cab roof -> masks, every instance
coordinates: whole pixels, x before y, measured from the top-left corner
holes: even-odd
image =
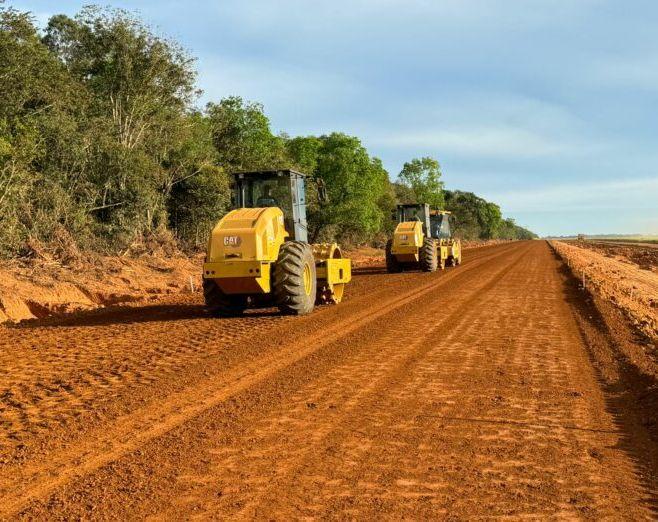
[[[290,174],[294,174],[299,176],[306,177],[306,174],[292,169],[280,169],[276,170],[269,170],[247,171],[240,171],[231,173],[233,176],[248,177],[261,177],[284,176],[289,176]]]
[[[451,211],[443,210],[433,207],[429,207],[430,215],[447,215],[452,213]],[[398,204],[397,207],[400,208],[419,208],[424,206],[429,205],[425,203],[416,203],[412,204]]]

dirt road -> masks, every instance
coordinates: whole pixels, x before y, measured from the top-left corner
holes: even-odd
[[[301,318],[281,317],[270,310],[227,321],[207,318],[195,297],[154,306],[118,308],[0,329],[0,518],[89,518],[314,518],[471,518],[483,516],[548,516],[642,519],[658,516],[655,446],[627,406],[633,399],[609,385],[611,372],[594,360],[593,349],[603,350],[608,341],[575,288],[562,275],[560,264],[544,241],[491,246],[467,252],[463,266],[434,274],[417,273],[387,274],[377,267],[360,271],[343,303]]]

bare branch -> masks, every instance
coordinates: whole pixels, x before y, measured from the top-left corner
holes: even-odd
[[[123,204],[125,202],[117,202],[119,203],[108,204],[95,207],[92,208],[87,211],[91,212],[108,208],[119,206]]]

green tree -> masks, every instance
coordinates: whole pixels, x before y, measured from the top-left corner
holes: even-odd
[[[61,14],[50,18],[43,41],[53,53],[59,57],[73,76],[83,82],[94,94],[93,110],[104,118],[109,116],[115,138],[124,147],[131,149],[152,140],[155,134],[169,131],[177,123],[176,118],[191,105],[196,96],[194,60],[175,42],[156,36],[141,21],[125,11],[104,9],[94,6],[87,6],[73,19]]]
[[[502,219],[498,229],[497,238],[502,239],[512,240],[517,238],[517,227],[513,219]]]
[[[79,229],[83,220],[73,205],[76,195],[85,191],[84,183],[76,180],[75,162],[81,160],[80,155],[83,144],[80,138],[75,117],[84,103],[84,91],[71,79],[63,65],[42,45],[30,14],[0,6],[0,121],[0,252],[9,255],[19,253],[29,238],[52,240],[54,231],[63,227]]]
[[[381,234],[378,243],[384,244],[397,225],[395,221],[390,218],[392,210],[397,206],[397,195],[395,185],[390,182],[390,178],[388,173],[384,168],[380,158],[373,158],[373,162],[380,173],[377,179],[381,192],[377,202],[382,218],[381,224],[378,231],[384,234],[382,238]]]
[[[446,191],[446,208],[454,213],[456,221],[456,230],[459,235],[465,239],[491,239],[497,237],[498,229],[501,223],[502,217],[500,209],[496,204],[489,202],[482,198],[470,192],[456,191]]]
[[[314,136],[301,136],[286,140],[286,147],[287,153],[291,161],[292,166],[298,170],[306,174],[314,174],[317,167],[318,157],[323,144],[322,139]]]
[[[497,204],[486,201],[480,198],[478,202],[477,213],[481,230],[480,239],[490,239],[498,237],[498,231],[502,221],[502,213],[499,206]]]
[[[443,189],[443,183],[441,180],[441,173],[439,161],[429,157],[424,157],[420,159],[414,159],[404,164],[403,168],[399,175],[400,182],[410,188],[413,192],[417,203],[427,203],[433,206],[442,208],[444,204]]]
[[[391,229],[390,211],[397,202],[427,202],[441,207],[444,194],[439,163],[430,158],[415,159],[405,165],[398,183],[392,185],[380,159],[371,157],[358,138],[340,133],[292,138],[274,133],[261,105],[233,97],[209,104],[201,113],[193,107],[198,94],[193,59],[176,43],[155,34],[142,21],[125,11],[87,7],[74,17],[54,15],[41,38],[30,15],[4,6],[0,0],[0,217],[0,256],[34,254],[46,243],[64,254],[69,245],[115,252],[150,238],[178,238],[178,244],[195,247],[205,244],[208,232],[229,206],[229,172],[235,170],[266,169],[292,167],[325,180],[331,200],[328,205],[320,205],[309,183],[309,223],[312,240],[371,241]],[[498,206],[471,193],[445,191],[446,206],[457,214],[459,232],[464,237],[535,237],[531,232],[502,217]]]
[[[257,103],[246,103],[239,97],[229,97],[217,103],[208,103],[206,112],[214,145],[217,151],[219,164],[230,171],[243,170],[276,169],[290,166],[286,152],[285,140],[272,133],[269,120],[263,111],[262,105]]]
[[[170,222],[172,227],[183,242],[193,248],[204,247],[207,243],[210,232],[219,219],[228,211],[230,204],[229,178],[220,167],[208,165],[202,167],[199,173],[184,180],[173,188],[172,196],[169,202]]]
[[[292,164],[303,170],[308,174],[322,178],[326,184],[330,203],[323,206],[318,205],[314,199],[309,198],[309,225],[312,241],[334,237],[355,241],[359,241],[371,238],[386,226],[385,218],[394,202],[394,197],[388,174],[378,158],[371,158],[359,139],[342,133],[333,133],[322,137],[299,137],[287,141],[287,148]]]
[[[525,240],[530,240],[537,239],[538,235],[531,231],[526,228],[516,225],[516,239]]]
[[[501,239],[514,240],[526,240],[535,239],[537,235],[526,229],[516,224],[514,219],[510,218],[502,220],[499,228],[497,237]]]
[[[412,188],[405,184],[397,182],[392,184],[395,196],[396,202],[399,204],[413,204],[417,202],[417,199],[415,193]]]
[[[178,175],[185,177],[190,170],[197,170],[209,161],[207,157],[184,156],[190,165],[179,165],[181,144],[185,141],[187,113],[196,95],[194,62],[177,44],[153,34],[141,21],[124,11],[86,7],[76,16],[55,15],[49,22],[43,41],[50,50],[66,67],[70,75],[87,89],[89,100],[81,119],[86,130],[88,161],[83,173],[90,186],[91,203],[85,205],[94,222],[95,232],[106,238],[109,243],[127,244],[156,228],[165,227],[167,222],[167,200]]]

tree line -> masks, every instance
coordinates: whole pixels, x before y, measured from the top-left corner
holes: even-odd
[[[176,42],[157,35],[136,16],[124,11],[85,6],[76,16],[54,15],[41,31],[30,14],[4,6],[0,0],[0,241],[0,255],[6,257],[30,255],[36,245],[63,244],[106,253],[127,252],[151,241],[173,244],[187,249],[205,245],[209,230],[230,206],[230,171],[292,167],[325,179],[331,204],[321,206],[309,197],[309,228],[314,241],[334,237],[351,243],[380,239],[391,230],[390,211],[397,202],[424,201],[453,211],[457,216],[458,234],[465,238],[529,238],[535,235],[502,217],[499,207],[471,193],[444,190],[439,163],[431,158],[411,159],[394,183],[378,158],[371,156],[358,138],[338,132],[325,135],[293,137],[274,133],[261,105],[232,96],[199,108],[194,59]]]

